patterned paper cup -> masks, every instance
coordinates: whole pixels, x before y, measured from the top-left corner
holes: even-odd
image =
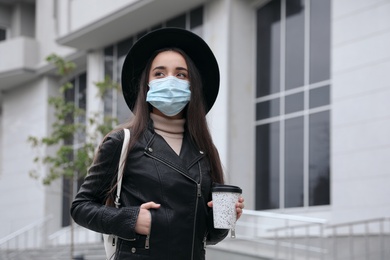
[[[221,229],[234,229],[237,216],[237,211],[236,213],[235,205],[239,198],[242,192],[242,189],[236,186],[218,184],[212,187],[212,192],[213,208],[214,228]]]

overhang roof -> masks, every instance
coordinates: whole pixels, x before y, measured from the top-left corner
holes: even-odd
[[[0,72],[0,91],[10,89],[17,86],[21,85],[36,79],[42,75],[47,75],[58,76],[56,71],[56,67],[52,64],[48,63],[44,63],[43,65],[38,66],[35,68],[27,68],[23,67],[17,68],[11,70]],[[86,53],[83,51],[78,51],[64,58],[67,61],[71,61],[77,64],[77,70],[82,70],[86,65]]]
[[[140,0],[102,18],[57,39],[59,44],[79,49],[79,50],[98,49],[116,42],[136,33],[144,30],[175,16],[185,12],[202,4],[206,0],[193,0],[189,1],[177,0]]]

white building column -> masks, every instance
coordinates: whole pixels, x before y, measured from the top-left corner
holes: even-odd
[[[229,84],[228,80],[229,66],[229,58],[228,54],[229,44],[229,15],[225,15],[230,12],[231,0],[217,0],[213,1],[210,1],[205,4],[203,38],[209,45],[217,59],[220,71],[220,87],[217,99],[213,107],[208,114],[207,118],[209,123],[209,127],[215,144],[219,152],[226,175],[225,177],[228,183],[229,178],[227,169],[228,165],[228,127],[228,116]]]
[[[204,22],[204,38],[210,45],[219,63],[221,78],[219,95],[215,104],[208,116],[209,126],[215,143],[219,151],[224,168],[227,183],[240,186],[247,201],[247,208],[254,208],[255,175],[254,166],[255,140],[254,125],[255,71],[256,58],[255,51],[256,34],[255,29],[256,8],[245,1],[233,0],[216,0],[206,4]]]
[[[87,106],[86,110],[87,114],[87,117],[91,117],[96,113],[101,116],[99,119],[103,120],[104,105],[102,100],[99,99],[98,94],[98,89],[95,84],[97,82],[104,81],[104,55],[102,50],[92,51],[88,52],[87,57]],[[89,131],[97,131],[94,128],[88,127]]]

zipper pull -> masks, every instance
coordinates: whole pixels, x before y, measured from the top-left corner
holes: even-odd
[[[199,184],[201,183],[197,184],[197,196],[200,197],[201,197],[201,184]]]
[[[145,244],[145,249],[149,249],[149,243],[150,235],[149,233],[146,237]]]
[[[231,238],[235,238],[236,237],[235,232],[235,228],[234,226],[231,230]]]
[[[206,243],[207,237],[205,236],[203,240],[203,244],[205,250],[206,248]]]
[[[113,248],[115,245],[115,236],[113,236],[112,243]]]

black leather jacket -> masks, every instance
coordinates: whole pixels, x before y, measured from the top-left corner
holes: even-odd
[[[213,228],[212,210],[207,206],[207,202],[211,200],[211,186],[210,169],[206,154],[196,148],[188,135],[184,135],[180,156],[175,153],[162,137],[154,132],[152,122],[148,128],[132,149],[127,159],[122,186],[121,199],[121,207],[117,209],[103,205],[107,191],[110,189],[117,170],[124,135],[122,131],[114,132],[103,142],[97,155],[71,207],[71,213],[74,220],[80,225],[97,232],[118,235],[118,239],[116,259],[145,259],[198,260],[205,259],[205,244],[216,244],[227,236],[228,230]],[[152,222],[150,236],[138,235],[134,230],[139,211],[139,205],[150,201],[162,204],[160,208],[151,210]]]

